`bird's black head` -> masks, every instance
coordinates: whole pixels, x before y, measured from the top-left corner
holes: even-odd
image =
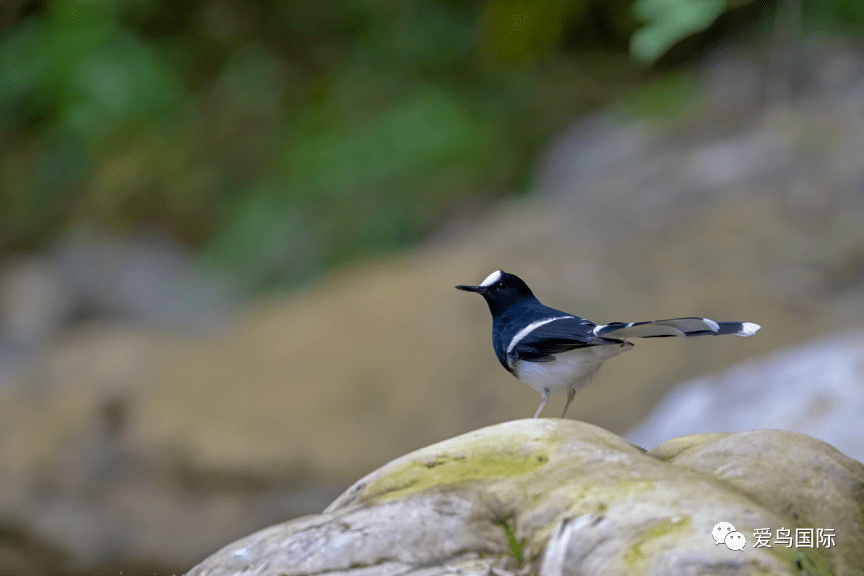
[[[524,281],[515,275],[499,270],[489,275],[480,285],[474,286],[459,285],[455,287],[460,290],[478,293],[484,297],[493,316],[499,315],[518,302],[528,299],[534,299],[534,295]]]

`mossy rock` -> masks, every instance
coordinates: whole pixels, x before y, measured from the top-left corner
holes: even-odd
[[[664,574],[783,575],[864,575],[864,466],[819,440],[776,429],[675,438],[648,452],[598,427],[576,421],[541,419],[501,423],[436,444],[396,459],[357,482],[323,512],[270,527],[224,548],[193,568],[189,575],[255,574],[261,575],[340,574],[424,574],[490,573],[642,575]],[[777,529],[834,529],[832,545],[785,547],[774,542]],[[718,522],[730,522],[747,539],[743,551],[716,544],[711,531]],[[770,528],[772,547],[755,547],[754,530]]]

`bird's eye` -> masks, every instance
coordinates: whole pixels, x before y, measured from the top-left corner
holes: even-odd
[[[498,281],[500,282],[496,283],[496,289],[501,290],[505,288],[505,283],[502,281]]]

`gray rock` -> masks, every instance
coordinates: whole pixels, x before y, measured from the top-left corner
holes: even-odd
[[[625,436],[632,442],[649,449],[669,438],[686,434],[739,431],[760,428],[778,428],[806,434],[827,442],[860,461],[864,459],[864,421],[860,418],[864,411],[864,332],[853,332],[794,347],[772,354],[763,359],[740,364],[717,374],[689,380],[668,393],[649,417]]]
[[[63,238],[51,249],[40,255],[22,256],[0,269],[0,384],[4,384],[39,353],[44,346],[74,326],[100,320],[121,320],[134,325],[186,331],[200,331],[221,325],[238,292],[226,278],[211,271],[205,272],[197,268],[189,251],[169,239],[153,234],[138,234],[122,240],[79,230]]]
[[[29,350],[43,345],[47,339],[65,324],[72,312],[72,295],[49,260],[41,257],[24,257],[4,267],[0,276],[0,333],[13,349]]]
[[[61,240],[54,248],[52,256],[56,272],[73,295],[77,313],[84,316],[120,318],[139,324],[189,329],[213,326],[223,318],[233,291],[227,280],[212,273],[205,274],[194,267],[190,251],[168,238],[153,234],[139,234],[124,238],[114,238],[85,231],[78,231]]]
[[[864,534],[859,513],[864,482],[864,466],[825,444],[803,435],[773,430],[679,438],[647,453],[603,429],[577,421],[541,419],[507,422],[444,441],[395,460],[357,482],[322,513],[267,528],[221,549],[191,570],[188,576],[339,574],[479,574],[602,575],[797,574],[806,573],[861,574],[864,563]],[[837,540],[814,548],[755,547],[754,529],[834,528]],[[741,551],[717,545],[711,533],[717,522],[731,522],[748,542]]]
[[[682,181],[685,187],[700,190],[711,190],[722,191],[746,181],[766,174],[773,170],[781,170],[793,164],[794,158],[792,150],[783,140],[783,133],[771,130],[761,130],[718,141],[699,147],[685,157],[683,162],[684,170]]]

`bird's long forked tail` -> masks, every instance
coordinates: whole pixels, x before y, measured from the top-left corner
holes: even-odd
[[[733,334],[745,337],[753,335],[761,328],[758,324],[747,322],[717,322],[708,318],[689,317],[629,323],[614,322],[606,325],[598,325],[594,332],[596,336],[615,340],[631,338],[672,337],[688,337],[710,335],[722,335]]]

